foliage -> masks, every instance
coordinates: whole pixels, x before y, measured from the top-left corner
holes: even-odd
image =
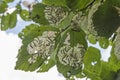
[[[33,21],[34,23],[27,26],[17,35],[21,38],[23,44],[19,50],[19,51],[15,68],[17,70],[31,71],[44,72],[48,71],[51,68],[56,65],[59,72],[68,80],[74,80],[75,77],[80,78],[85,78],[83,77],[89,78],[92,80],[119,80],[120,68],[120,33],[120,0],[65,0],[42,0],[42,2],[40,2],[36,0],[28,5],[27,4],[27,9],[23,9],[22,6],[23,1],[21,0],[15,7],[17,8],[12,13],[8,13],[6,9],[9,9],[8,3],[13,2],[13,0],[3,0],[1,1],[0,2],[0,28],[1,30],[5,30],[10,29],[15,27],[17,22],[17,15],[21,15],[19,16],[25,21]],[[101,54],[100,50],[92,46],[87,45],[89,40],[89,43],[94,44],[99,43],[100,47],[105,49],[109,47],[107,46],[112,46],[112,48],[110,54],[111,54],[108,61],[103,61],[101,58]]]

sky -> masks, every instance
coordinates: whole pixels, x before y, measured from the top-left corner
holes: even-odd
[[[59,74],[56,68],[57,67],[54,67],[47,72],[45,73],[27,72],[26,72],[18,70],[14,70],[15,64],[17,59],[16,57],[18,53],[18,50],[22,44],[20,39],[17,35],[25,26],[31,24],[29,23],[34,23],[32,22],[24,22],[18,15],[18,21],[16,27],[13,29],[5,31],[0,31],[0,55],[1,53],[0,60],[0,80],[65,80],[63,76]],[[110,55],[108,52],[110,52],[111,45],[110,47],[109,45],[109,48],[105,50],[101,49],[102,53],[102,57],[101,59],[105,61],[107,61]],[[89,46],[94,46],[100,48],[99,45],[100,44],[94,45],[89,44]],[[16,4],[18,0],[16,0],[12,6],[14,6],[15,2]],[[81,80],[86,80],[84,79],[78,79]],[[11,5],[10,3],[9,5]]]

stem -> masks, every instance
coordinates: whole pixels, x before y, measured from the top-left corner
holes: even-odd
[[[83,11],[87,9],[89,7],[91,7],[96,0],[94,0],[90,3],[84,8],[78,11],[79,13],[79,11]]]
[[[60,31],[63,32],[69,28],[70,26],[71,25],[68,26],[65,28]]]

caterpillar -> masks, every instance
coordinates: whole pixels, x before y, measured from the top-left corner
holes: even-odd
[[[55,33],[52,31],[47,31],[49,32],[44,32],[42,36],[39,36],[35,38],[34,39],[31,43],[28,44],[27,49],[28,53],[31,55],[33,55],[32,58],[31,58],[27,61],[30,63],[35,62],[37,58],[35,57],[34,59],[34,56],[38,56],[37,57],[39,56],[44,59],[46,59],[49,55],[50,57],[50,55],[52,52],[54,47],[55,41],[54,42]]]
[[[72,28],[72,30],[79,31],[81,23],[82,16],[82,12],[78,12],[73,18],[71,21],[71,24],[70,24]]]
[[[45,17],[51,25],[58,25],[68,14],[69,13],[62,8],[63,7],[51,6],[46,6],[44,12],[45,13]]]
[[[71,47],[70,45],[66,45],[60,48],[60,49],[57,56],[60,62],[61,63],[65,65],[68,65],[75,68],[78,68],[82,66],[83,58],[84,55],[85,49],[83,45],[77,44],[77,46]]]
[[[28,62],[31,64],[36,62],[38,55],[39,54],[34,54],[33,56],[28,59]]]

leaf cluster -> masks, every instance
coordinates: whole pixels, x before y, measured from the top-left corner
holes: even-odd
[[[56,65],[57,66],[57,70],[68,80],[74,80],[74,78],[85,78],[83,77],[89,78],[92,80],[117,80],[119,79],[120,69],[120,55],[119,57],[120,51],[120,37],[120,28],[119,30],[120,24],[120,1],[118,0],[64,0],[42,0],[42,2],[37,2],[39,1],[35,0],[35,4],[28,4],[33,7],[28,7],[28,9],[23,9],[21,1],[17,4],[16,5],[16,10],[11,13],[6,12],[8,7],[9,9],[8,3],[13,2],[13,0],[3,0],[1,1],[0,2],[0,28],[1,30],[5,30],[10,29],[15,27],[17,22],[17,15],[18,15],[25,21],[33,21],[34,23],[27,26],[18,34],[22,41],[22,45],[19,51],[15,68],[17,70],[31,71],[44,72],[48,71],[51,68]],[[48,32],[51,31],[55,33],[54,41],[54,47],[52,52],[47,58],[43,58],[39,55],[34,63],[29,63],[28,59],[29,60],[34,55],[29,54],[27,49],[29,44],[33,44],[32,43],[35,39],[36,38],[44,36],[44,32]],[[94,44],[99,43],[100,48],[107,49],[109,45],[110,46],[113,46],[112,47],[108,61],[103,61],[101,58],[101,54],[103,54],[100,50],[92,46],[89,46],[88,43]],[[75,55],[82,55],[79,58]],[[51,22],[55,23],[57,24],[51,24]],[[76,45],[78,49],[76,51]],[[36,45],[31,47],[36,47]],[[57,56],[60,55],[62,56]]]

